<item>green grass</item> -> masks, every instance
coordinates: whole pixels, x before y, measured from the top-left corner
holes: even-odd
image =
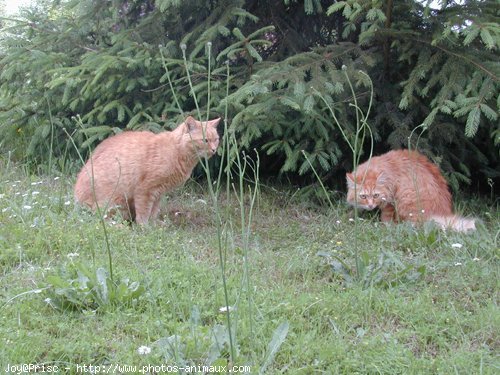
[[[332,208],[303,201],[293,191],[263,186],[255,205],[248,250],[240,226],[240,205],[234,196],[220,195],[220,209],[227,217],[222,226],[223,252],[230,305],[237,307],[230,313],[236,354],[234,364],[251,366],[251,373],[257,373],[268,357],[267,374],[351,373],[370,374],[498,374],[500,318],[498,307],[499,274],[498,251],[499,209],[484,202],[462,203],[460,207],[483,219],[477,233],[467,235],[426,228],[415,229],[406,225],[386,226],[364,215],[357,229],[359,251],[365,258],[366,274],[360,282],[355,272],[354,226],[346,205],[340,201]],[[225,316],[220,310],[225,304],[219,260],[216,220],[210,197],[201,186],[192,182],[167,197],[164,202],[165,224],[143,228],[123,224],[107,225],[113,262],[114,282],[126,279],[139,282],[147,290],[135,303],[120,305],[120,301],[94,309],[58,310],[46,302],[50,276],[70,277],[72,264],[80,263],[94,271],[101,267],[108,268],[105,238],[100,222],[96,217],[74,206],[72,195],[73,176],[28,176],[20,168],[0,166],[0,355],[3,372],[10,365],[25,363],[55,365],[76,374],[76,365],[179,365],[226,364],[230,355]],[[151,348],[151,353],[142,355],[137,351],[142,345]],[[277,328],[287,323],[288,331],[275,332]]]

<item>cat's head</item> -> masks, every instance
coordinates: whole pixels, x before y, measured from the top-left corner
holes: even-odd
[[[183,127],[183,138],[192,146],[194,153],[201,157],[211,157],[216,153],[219,143],[219,136],[217,130],[217,126],[220,122],[220,118],[208,121],[198,121],[189,115],[181,126]]]
[[[358,172],[348,173],[347,172],[346,177],[348,187],[347,200],[348,203],[359,208],[367,210],[371,210],[384,205],[388,202],[388,190],[386,186],[386,176],[382,173],[378,173],[370,170],[365,173]]]

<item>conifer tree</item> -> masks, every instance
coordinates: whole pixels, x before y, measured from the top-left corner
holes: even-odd
[[[356,113],[351,106],[352,96],[340,67],[345,64],[359,105],[366,107],[370,100],[368,74],[375,89],[370,120],[378,153],[392,148],[417,146],[440,164],[455,188],[463,181],[498,178],[500,131],[498,126],[499,98],[499,10],[494,0],[440,1],[440,9],[431,9],[426,1],[411,0],[393,1],[369,0],[327,1],[319,0],[247,0],[181,1],[175,0],[53,1],[39,0],[34,8],[24,10],[18,21],[9,20],[4,28],[0,51],[0,132],[2,148],[15,148],[36,163],[46,162],[50,155],[60,159],[65,155],[74,155],[67,133],[71,134],[84,153],[107,135],[126,129],[146,128],[155,131],[173,126],[183,115],[180,110],[197,114],[196,99],[202,112],[208,108],[222,115],[228,105],[230,127],[242,146],[258,150],[267,171],[295,175],[314,176],[304,153],[317,171],[333,181],[343,181],[343,173],[352,167],[347,146],[326,105],[332,106],[348,137],[353,135]],[[211,96],[207,95],[208,44],[211,58]],[[190,89],[182,56],[188,61],[194,91]],[[226,65],[230,68],[230,92],[226,98]],[[178,101],[173,97],[167,77],[171,79]]]

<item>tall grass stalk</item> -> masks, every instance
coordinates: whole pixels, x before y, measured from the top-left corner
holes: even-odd
[[[253,332],[252,293],[249,268],[249,255],[250,243],[251,227],[254,209],[259,190],[259,174],[260,160],[256,152],[256,160],[254,163],[245,153],[242,159],[239,153],[236,153],[236,162],[239,180],[239,190],[237,194],[240,211],[240,216],[241,234],[243,246],[244,264],[244,280],[246,288],[246,292],[248,307],[249,324],[250,336],[253,337]],[[251,186],[248,187],[250,200],[248,210],[245,208],[245,195],[244,178],[247,167],[251,169],[253,177],[254,186],[253,191]]]
[[[169,85],[178,109],[179,109],[180,114],[183,114],[183,110],[180,104],[174,89],[171,79],[169,70],[164,57],[162,49],[164,47],[161,45],[159,45],[159,50],[162,62],[163,67],[164,67]]]
[[[110,279],[114,282],[113,264],[111,248],[108,231],[103,213],[107,210],[107,206],[102,210],[97,201],[95,190],[94,179],[94,171],[92,159],[90,156],[91,172],[91,185],[93,197],[96,204],[96,211],[103,231],[105,242],[105,246],[108,259],[108,266],[110,275]],[[79,159],[82,163],[82,165],[85,165],[85,161],[82,156],[72,136],[69,134],[65,128],[63,128],[64,133],[65,132],[76,151]],[[80,127],[84,127],[80,116],[76,116],[75,119]],[[95,266],[96,255],[94,249],[92,249],[92,258]],[[118,179],[115,189],[117,188],[119,181]]]
[[[198,117],[201,121],[201,113],[198,102],[196,93],[192,82],[191,77],[189,66],[189,62],[187,61],[186,52],[187,47],[185,43],[181,43],[180,47],[182,52],[183,60],[186,73],[186,77],[187,77],[191,93],[193,97],[193,100],[197,111]],[[207,44],[208,50],[208,76],[210,76],[211,58],[211,49]],[[210,93],[210,85],[209,85],[207,89]],[[210,78],[207,82],[210,84]],[[207,113],[207,117],[210,115]]]
[[[224,303],[226,307],[226,318],[229,341],[229,348],[231,361],[236,360],[236,348],[231,314],[229,294],[226,275],[226,269],[227,237],[227,230],[224,231],[221,212],[219,205],[220,181],[222,174],[218,173],[215,189],[207,157],[200,157],[200,161],[206,176],[208,189],[214,210],[217,235],[217,246],[219,258],[219,265],[221,273],[222,287],[224,295]],[[196,95],[191,78],[189,66],[186,56],[186,45],[181,43],[182,56],[190,89],[197,111],[199,120],[202,118]],[[177,95],[170,79],[170,75],[163,54],[161,55],[163,66],[166,71],[172,93],[181,113],[184,113],[178,101]],[[208,66],[208,100],[210,100],[211,54],[211,44],[207,42]],[[228,134],[225,130],[222,143],[222,155],[229,155],[229,150]],[[206,116],[207,120],[210,118],[209,105]],[[224,127],[227,131],[227,124],[224,118]],[[202,128],[203,132],[206,131]]]
[[[415,167],[410,170],[411,175],[413,184],[416,194],[416,198],[418,206],[418,210],[417,215],[423,220],[423,214],[422,216],[423,211],[422,207],[419,202],[421,202],[421,196],[417,179],[417,167],[415,161]],[[411,152],[412,148],[412,138],[417,130],[423,128],[418,135],[415,144],[415,149],[417,150],[420,139],[422,135],[427,129],[427,124],[423,123],[413,129],[408,137],[408,151]],[[396,216],[397,215],[398,209],[397,205],[395,205]],[[409,153],[409,158],[411,161],[411,153]]]
[[[236,332],[239,314],[231,312],[230,306],[238,306],[241,295],[245,294],[247,304],[246,311],[248,319],[249,337],[254,338],[254,314],[250,260],[251,255],[250,246],[254,213],[260,194],[260,162],[258,153],[255,159],[239,149],[234,131],[228,128],[228,103],[226,102],[223,121],[224,127],[221,145],[221,168],[216,176],[212,176],[207,157],[200,157],[200,163],[206,175],[209,195],[211,198],[215,217],[219,263],[224,299],[230,359],[234,364],[237,355]],[[225,178],[226,200],[234,195],[239,207],[239,222],[243,256],[243,275],[241,281],[241,289],[235,302],[231,303],[229,296],[229,289],[227,281],[227,257],[230,241],[231,231],[233,227],[232,214],[229,205],[225,211],[220,206],[219,198]],[[264,367],[272,362],[274,355],[287,335],[288,322],[284,322],[276,329],[270,344],[273,351],[267,354],[264,360]],[[186,45],[181,45],[184,65],[191,94],[195,102],[198,118],[202,118],[194,86],[191,79],[190,66],[186,56]],[[212,65],[211,45],[209,41],[206,47],[208,62],[208,78],[207,107],[206,120],[210,120],[211,74]],[[226,62],[226,97],[229,97],[230,73],[229,64]],[[178,106],[179,104],[176,93],[169,79],[171,91]],[[167,79],[169,76],[168,69],[163,55],[161,55],[164,67],[167,71]],[[246,180],[248,175],[251,181]],[[237,180],[232,180],[235,175]],[[179,106],[179,112],[183,112]]]
[[[216,219],[217,242],[217,246],[219,257],[219,265],[221,273],[222,285],[224,296],[224,301],[226,308],[226,315],[227,327],[229,338],[229,348],[231,359],[234,363],[236,356],[236,346],[234,342],[234,338],[232,328],[231,315],[227,283],[224,252],[227,246],[227,240],[223,242],[223,230],[218,199],[219,191],[219,183],[214,190],[207,156],[199,158],[207,179],[208,190],[211,197]],[[182,56],[190,89],[192,93],[198,116],[201,121],[201,114],[196,95],[194,90],[188,63],[186,56],[186,45],[181,43]],[[169,70],[162,51],[162,47],[160,44],[160,54],[163,66],[166,72],[171,92],[180,113],[184,113],[179,101],[171,79]],[[207,43],[208,63],[208,93],[210,93],[211,59],[211,44]],[[223,147],[228,147],[228,143],[225,138],[222,143]],[[207,122],[210,117],[209,106],[207,112]],[[224,120],[225,131],[227,129],[226,120]],[[205,136],[205,129],[202,128],[204,138]],[[227,137],[227,132],[224,132],[224,138]],[[210,100],[210,94],[208,94],[208,100]],[[219,180],[221,175],[219,173]]]
[[[232,177],[231,170],[233,165],[238,178],[238,189],[235,193],[240,209],[240,221],[242,242],[244,259],[243,264],[244,269],[243,280],[246,291],[250,337],[253,337],[253,314],[251,289],[249,254],[251,227],[255,205],[259,190],[259,160],[258,155],[254,163],[249,156],[245,154],[241,156],[234,133],[229,131],[227,122],[228,114],[228,104],[226,100],[224,112],[224,129],[222,153],[223,157],[222,164],[226,163],[226,199],[230,198],[230,186],[234,186],[231,182]],[[246,194],[244,180],[247,171],[247,167],[252,170],[254,189],[249,185],[249,194],[250,200],[249,207],[246,209],[245,202]],[[217,199],[221,185],[222,169],[221,167],[216,185],[217,189],[211,192],[216,207],[220,207],[217,203]],[[207,43],[209,73],[208,78],[208,98],[210,98],[211,54],[211,43]],[[226,64],[226,96],[229,96],[230,71],[229,64]],[[218,253],[227,253],[228,241],[228,232],[226,229],[225,234],[224,249],[220,248]],[[227,209],[225,219],[230,227],[230,213]],[[222,223],[220,219],[222,218],[220,209],[217,213],[218,221]],[[228,325],[230,324],[230,309],[227,309]],[[226,293],[225,297],[226,306],[230,306],[228,297]],[[208,108],[210,108],[210,100],[208,100]],[[210,171],[206,169],[208,176]],[[223,262],[223,256],[219,260]],[[230,156],[235,154],[234,159]]]
[[[48,109],[49,119],[51,127],[50,137],[49,152],[49,167],[48,174],[52,173],[52,166],[53,152],[54,132],[54,123],[53,121],[51,108],[49,100],[47,98]]]
[[[358,103],[356,94],[345,65],[343,65],[342,70],[345,76],[353,98],[353,103],[348,104],[354,108],[356,120],[354,139],[349,138],[337,117],[334,110],[328,101],[323,97],[319,91],[314,90],[316,94],[321,98],[329,110],[335,123],[352,152],[353,160],[353,170],[356,170],[360,163],[365,139],[368,133],[370,140],[370,145],[369,160],[371,160],[374,144],[372,131],[368,123],[368,120],[372,105],[374,95],[372,82],[370,78],[366,73],[359,71],[359,73],[366,76],[370,85],[370,94],[368,107],[365,113],[361,108]],[[355,182],[354,187],[355,198],[354,213],[354,218],[355,222],[354,227],[354,246],[356,270],[358,281],[363,275],[364,267],[360,258],[358,239],[359,229],[358,218],[359,214],[357,204],[358,195],[357,192],[357,185]],[[316,176],[321,182],[315,170],[313,169]],[[366,172],[363,177],[363,181],[366,176]],[[325,192],[324,186],[322,186]]]
[[[331,200],[326,188],[323,183],[321,178],[317,172],[313,165],[309,159],[305,150],[301,150],[302,153],[311,168],[321,187],[324,193],[329,204],[330,208],[334,208],[333,202]]]
[[[219,183],[214,190],[211,173],[208,162],[208,158],[204,157],[201,161],[207,180],[209,192],[214,208],[216,219],[217,237],[218,245],[219,263],[223,287],[224,301],[226,307],[225,311],[229,341],[231,360],[234,362],[236,358],[236,349],[235,338],[233,328],[229,297],[226,273],[227,237],[227,230],[224,239],[224,234],[218,197],[219,197]],[[194,88],[191,79],[185,51],[187,47],[182,43],[181,48],[186,72],[190,88],[197,110],[199,120],[202,118]],[[208,65],[208,81],[207,94],[209,100],[211,88],[210,84],[211,68],[211,44],[207,43]],[[207,107],[207,120],[210,118],[209,107]],[[226,118],[223,122],[226,123]]]

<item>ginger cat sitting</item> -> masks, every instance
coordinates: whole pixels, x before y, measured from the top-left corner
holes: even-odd
[[[451,195],[446,181],[440,172],[438,167],[417,151],[401,150],[395,150],[373,158],[360,165],[354,172],[346,174],[348,187],[347,200],[351,205],[357,205],[360,209],[372,210],[379,206],[381,210],[381,218],[382,222],[401,221],[408,221],[416,223],[421,223],[425,221],[435,221],[440,227],[461,231],[475,230],[475,224],[474,220],[461,217],[453,214],[452,208]]]
[[[97,146],[91,157],[78,174],[74,190],[76,201],[91,208],[94,212],[98,206],[102,209],[119,210],[125,220],[134,220],[141,225],[157,218],[159,211],[161,198],[164,193],[182,185],[187,181],[200,158],[209,157],[215,154],[219,143],[217,128],[220,118],[206,122],[199,122],[190,116],[174,130],[157,134],[147,131],[126,131],[105,140]]]

